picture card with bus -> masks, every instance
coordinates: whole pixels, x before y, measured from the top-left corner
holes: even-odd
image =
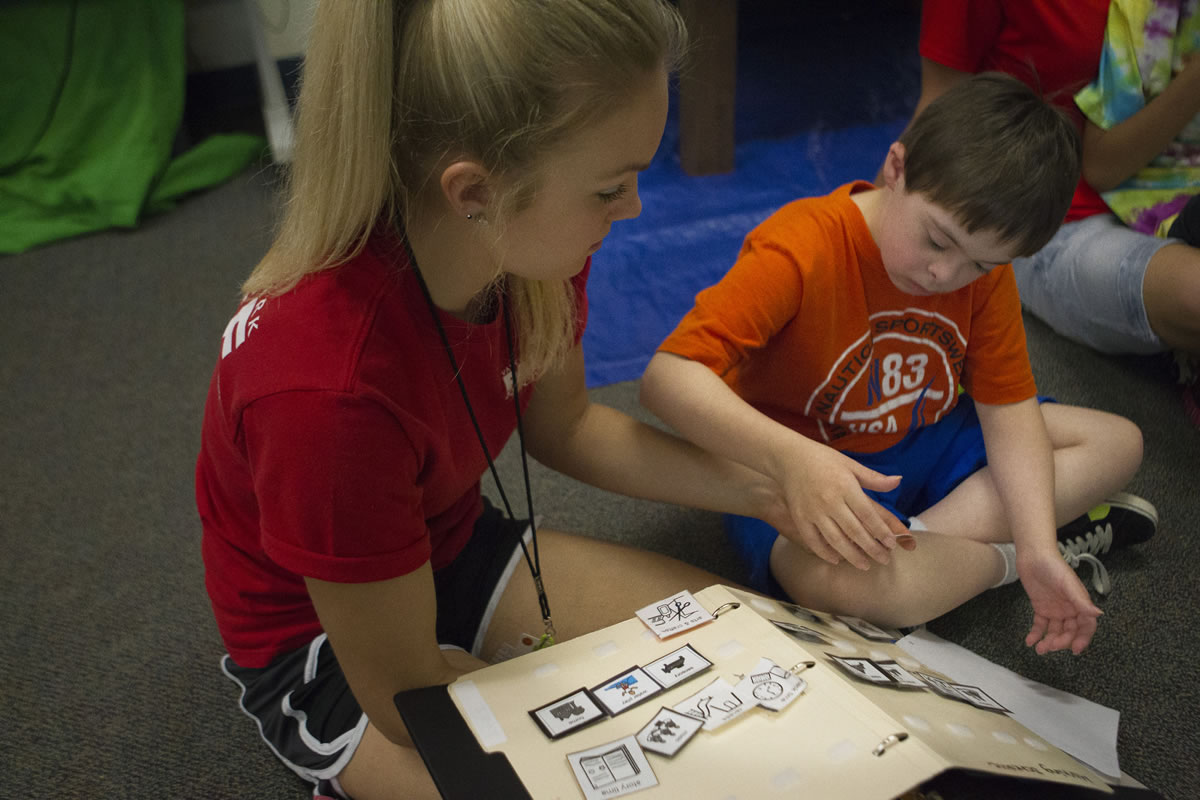
[[[529,714],[545,734],[551,739],[556,739],[571,733],[607,716],[606,712],[583,687],[571,693],[530,711]]]

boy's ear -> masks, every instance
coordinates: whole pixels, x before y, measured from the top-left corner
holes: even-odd
[[[903,189],[904,169],[904,163],[906,152],[904,145],[897,141],[892,143],[885,158],[882,171],[885,185],[892,189]]]
[[[476,217],[480,216],[487,206],[490,196],[490,192],[487,182],[490,174],[479,162],[465,159],[453,162],[442,171],[440,178],[440,184],[443,195],[452,213],[464,217],[469,214]]]

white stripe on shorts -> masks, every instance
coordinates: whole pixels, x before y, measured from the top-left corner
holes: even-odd
[[[514,550],[506,567],[493,590],[492,594],[481,618],[470,653],[477,658],[480,657],[485,637],[502,595],[507,586],[518,563],[524,556],[519,544]],[[531,545],[532,537],[532,526],[527,526],[522,536],[527,548]],[[540,525],[540,519],[535,517],[535,522]]]
[[[331,743],[322,743],[307,730],[305,713],[292,710],[290,704],[290,692],[282,699],[282,710],[286,716],[296,719],[301,740],[314,752],[324,756],[330,755],[342,749],[341,754],[332,765],[320,770],[313,770],[297,764],[285,757],[264,734],[261,721],[244,706],[244,698],[247,690],[244,684],[226,668],[227,655],[220,660],[221,671],[240,687],[239,706],[243,712],[254,721],[261,738],[280,761],[302,778],[315,784],[320,780],[334,778],[345,768],[361,740],[368,722],[367,715],[363,713],[354,728],[341,735]],[[305,670],[305,683],[315,676],[316,654],[327,637],[323,632],[311,642]]]

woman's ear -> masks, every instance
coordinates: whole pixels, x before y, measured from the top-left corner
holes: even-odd
[[[882,170],[884,185],[891,189],[903,189],[904,171],[904,164],[906,153],[905,146],[898,141],[892,143],[886,155]]]
[[[490,198],[490,191],[487,181],[490,173],[478,162],[464,159],[452,163],[443,170],[440,179],[440,186],[444,197],[451,211],[458,216],[482,219]]]

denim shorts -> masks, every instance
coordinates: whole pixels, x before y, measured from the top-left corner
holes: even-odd
[[[1098,214],[1081,220],[1065,223],[1047,245],[1031,257],[1015,259],[1012,264],[1023,306],[1061,335],[1104,353],[1117,354],[1154,354],[1168,349],[1150,326],[1143,298],[1143,283],[1149,261],[1160,248],[1180,240],[1159,238],[1132,231],[1111,214]]]

